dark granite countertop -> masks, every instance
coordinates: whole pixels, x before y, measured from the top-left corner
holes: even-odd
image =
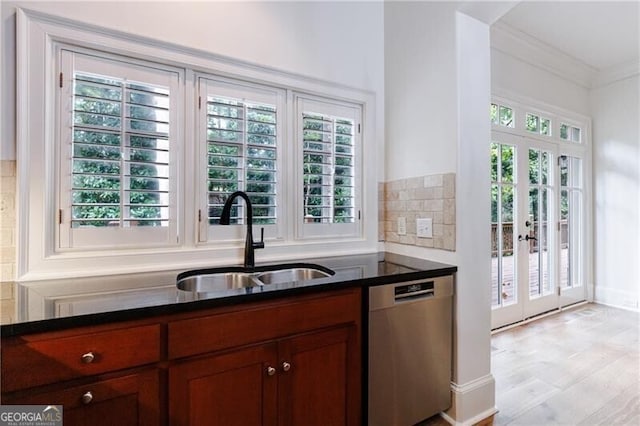
[[[221,291],[202,293],[179,291],[175,285],[175,276],[171,283],[166,282],[153,285],[124,287],[120,285],[113,288],[108,284],[101,286],[99,280],[92,291],[56,295],[54,289],[35,304],[33,300],[26,300],[20,303],[18,321],[0,326],[0,333],[4,337],[139,319],[152,316],[192,311],[226,305],[240,304],[255,301],[355,286],[364,287],[450,275],[457,271],[457,267],[441,263],[389,253],[307,259],[303,262],[317,264],[335,271],[335,275],[315,280],[280,283],[248,288],[237,288]],[[48,287],[68,288],[62,280]],[[43,306],[36,313],[26,311],[34,305]],[[29,291],[22,289],[23,299],[28,299]]]

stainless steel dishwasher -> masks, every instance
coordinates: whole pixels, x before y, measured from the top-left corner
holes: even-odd
[[[370,426],[412,426],[433,415],[450,407],[451,403],[450,385],[452,368],[452,324],[453,275],[442,277],[369,287],[369,351],[368,422]]]

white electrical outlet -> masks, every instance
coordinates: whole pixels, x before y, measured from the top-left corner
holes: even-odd
[[[417,232],[417,237],[422,238],[433,238],[433,233],[432,218],[419,218],[416,220]]]
[[[406,226],[406,218],[404,217],[398,217],[398,232],[397,230],[398,235],[406,235],[407,231]]]

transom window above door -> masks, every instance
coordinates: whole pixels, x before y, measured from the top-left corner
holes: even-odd
[[[507,132],[527,137],[532,137],[559,143],[569,143],[573,145],[585,145],[589,140],[589,127],[588,120],[580,116],[573,117],[569,114],[564,115],[562,111],[557,111],[548,106],[534,107],[522,102],[495,97],[490,106],[490,120],[493,130]]]

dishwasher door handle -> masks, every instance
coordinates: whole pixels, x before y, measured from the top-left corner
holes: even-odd
[[[427,298],[432,297],[435,295],[434,289],[428,289],[426,290],[418,291],[414,292],[395,295],[394,299],[397,302]]]

